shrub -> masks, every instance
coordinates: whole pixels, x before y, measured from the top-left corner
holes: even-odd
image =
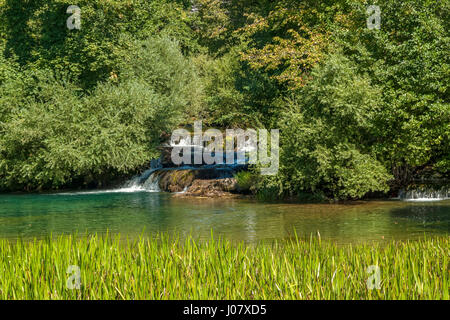
[[[258,178],[253,172],[247,171],[241,171],[237,173],[234,176],[237,182],[239,191],[246,193],[253,191]]]
[[[291,99],[287,101],[281,125],[281,139],[280,168],[277,186],[278,194],[298,195],[304,193],[323,193],[329,197],[341,199],[362,197],[369,192],[387,190],[387,183],[391,177],[384,166],[376,158],[371,150],[372,142],[373,119],[380,104],[380,92],[376,87],[372,86],[368,78],[357,73],[353,64],[341,55],[330,55],[325,62],[313,70],[311,81]]]
[[[156,147],[161,143],[160,138],[162,133],[172,130],[184,117],[184,110],[195,108],[196,76],[188,58],[183,57],[176,43],[166,38],[155,38],[135,43],[127,58],[135,64],[123,68],[120,77],[101,84],[89,95],[83,94],[82,90],[65,77],[48,70],[36,72],[28,71],[16,80],[6,81],[0,87],[2,98],[1,113],[5,119],[0,125],[0,188],[9,190],[58,188],[71,185],[74,181],[99,184],[112,178],[132,173],[158,155]]]

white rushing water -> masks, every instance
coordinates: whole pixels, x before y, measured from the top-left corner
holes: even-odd
[[[156,161],[152,161],[151,168],[145,171],[140,175],[133,178],[130,181],[126,182],[122,188],[117,189],[118,192],[138,192],[142,191],[151,192],[160,192],[159,183],[159,176],[154,173],[161,168],[161,162],[159,159]]]
[[[406,201],[426,202],[429,201],[439,201],[446,200],[450,199],[450,190],[444,188],[440,190],[415,190],[401,191],[399,195],[399,199]]]

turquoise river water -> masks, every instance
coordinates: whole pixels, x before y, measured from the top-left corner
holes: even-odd
[[[352,202],[347,204],[314,204],[264,203],[252,200],[234,199],[198,199],[175,197],[171,194],[155,192],[84,192],[75,193],[9,195],[0,195],[0,238],[17,239],[43,238],[49,235],[70,234],[75,232],[92,234],[119,233],[124,236],[134,237],[142,234],[151,236],[160,232],[175,233],[183,237],[188,234],[204,239],[211,237],[211,230],[214,235],[233,240],[252,242],[263,240],[281,239],[293,236],[295,231],[300,238],[320,234],[322,239],[328,239],[340,243],[416,239],[426,236],[449,235],[450,215],[450,200],[436,201],[420,201],[410,202],[397,200]]]

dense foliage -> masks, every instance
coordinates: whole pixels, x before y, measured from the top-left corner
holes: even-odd
[[[51,70],[27,70],[19,73],[21,77],[11,78],[0,85],[0,99],[2,106],[0,133],[0,165],[1,187],[11,189],[56,188],[67,185],[98,185],[118,176],[127,174],[145,165],[153,158],[158,156],[156,148],[161,142],[160,133],[172,131],[182,120],[187,105],[195,110],[197,89],[195,72],[189,62],[181,53],[177,43],[167,38],[150,38],[146,40],[136,40],[132,47],[130,56],[120,68],[120,82],[113,79],[101,83],[87,95],[64,75],[57,75]]]
[[[352,199],[391,190],[406,185],[421,172],[430,171],[440,178],[448,178],[450,173],[449,28],[450,1],[416,0],[324,0],[239,1],[203,0],[148,0],[77,1],[81,11],[81,30],[70,30],[66,27],[68,0],[0,0],[0,190],[28,190],[90,185],[125,176],[145,167],[150,159],[158,156],[157,146],[173,128],[202,118],[209,126],[225,128],[279,128],[281,133],[280,171],[277,176],[261,177],[255,172],[244,177],[252,192],[264,197],[309,196],[316,198]],[[381,29],[371,29],[367,27],[367,5],[381,6]]]

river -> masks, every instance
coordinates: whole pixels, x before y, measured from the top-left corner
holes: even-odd
[[[211,230],[214,235],[237,241],[255,242],[260,240],[269,241],[291,237],[296,233],[300,238],[320,235],[322,239],[327,239],[339,243],[382,242],[390,240],[418,239],[427,236],[441,235],[448,236],[450,221],[450,200],[436,201],[420,201],[410,202],[397,200],[375,201],[360,201],[343,204],[315,204],[267,203],[244,199],[205,199],[176,197],[172,194],[157,192],[123,192],[129,190],[118,190],[114,192],[92,192],[44,194],[0,195],[0,238],[17,239],[43,238],[51,234],[55,235],[75,233],[104,234],[108,231],[112,234],[119,233],[123,236],[135,237],[141,234],[152,236],[160,232],[174,233],[183,237],[189,234],[202,239],[211,238]]]

